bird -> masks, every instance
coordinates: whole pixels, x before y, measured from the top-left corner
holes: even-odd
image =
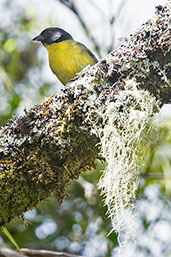
[[[45,29],[37,36],[32,39],[34,41],[40,41],[46,48],[48,52],[49,58],[49,65],[52,71],[57,77],[64,86],[73,79],[82,69],[88,65],[92,65],[96,64],[98,60],[92,52],[83,44],[74,40],[70,34],[64,30],[58,27],[50,27]]]

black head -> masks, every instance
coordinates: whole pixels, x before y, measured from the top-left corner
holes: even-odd
[[[48,28],[42,31],[39,35],[32,39],[32,40],[36,41],[40,41],[43,44],[49,44],[49,45],[53,43],[58,43],[65,40],[71,40],[73,39],[71,35],[62,29],[57,27],[50,27],[52,28]]]

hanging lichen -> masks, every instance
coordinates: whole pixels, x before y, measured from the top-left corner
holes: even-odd
[[[99,183],[99,186],[104,197],[108,210],[108,215],[111,219],[112,225],[112,230],[119,234],[120,247],[130,239],[136,239],[136,227],[134,223],[134,211],[135,206],[134,202],[136,197],[136,193],[139,183],[139,176],[142,165],[145,163],[145,157],[148,150],[157,140],[157,130],[152,124],[151,118],[155,112],[159,110],[159,104],[154,97],[149,94],[149,92],[138,88],[136,82],[130,80],[125,83],[125,89],[119,92],[116,99],[108,104],[105,111],[103,107],[98,109],[98,115],[103,121],[101,126],[97,123],[92,121],[93,129],[92,131],[100,138],[101,150],[101,156],[105,159],[107,164]]]

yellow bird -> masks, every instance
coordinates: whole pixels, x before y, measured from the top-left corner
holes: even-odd
[[[49,63],[50,67],[53,72],[57,77],[64,85],[74,78],[76,74],[89,64],[93,65],[97,62],[97,58],[93,54],[87,47],[82,44],[78,42],[73,40],[72,36],[67,32],[60,28],[56,27],[51,27],[44,30],[37,36],[32,40],[36,41],[40,41],[46,48],[48,52],[49,56]]]

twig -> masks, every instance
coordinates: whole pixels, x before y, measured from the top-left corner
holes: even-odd
[[[30,257],[82,257],[79,255],[75,255],[67,253],[61,252],[52,251],[46,250],[39,250],[24,248],[22,249],[21,249],[23,253]]]
[[[75,255],[67,253],[61,252],[52,251],[44,250],[37,250],[25,248],[21,249],[23,255],[17,251],[6,248],[1,248],[0,251],[0,257],[32,257],[82,257],[79,255]]]
[[[148,178],[155,179],[171,179],[171,174],[170,173],[166,173],[152,172],[145,172],[147,173],[143,173],[142,172],[141,177],[146,178],[147,178],[150,179]]]

